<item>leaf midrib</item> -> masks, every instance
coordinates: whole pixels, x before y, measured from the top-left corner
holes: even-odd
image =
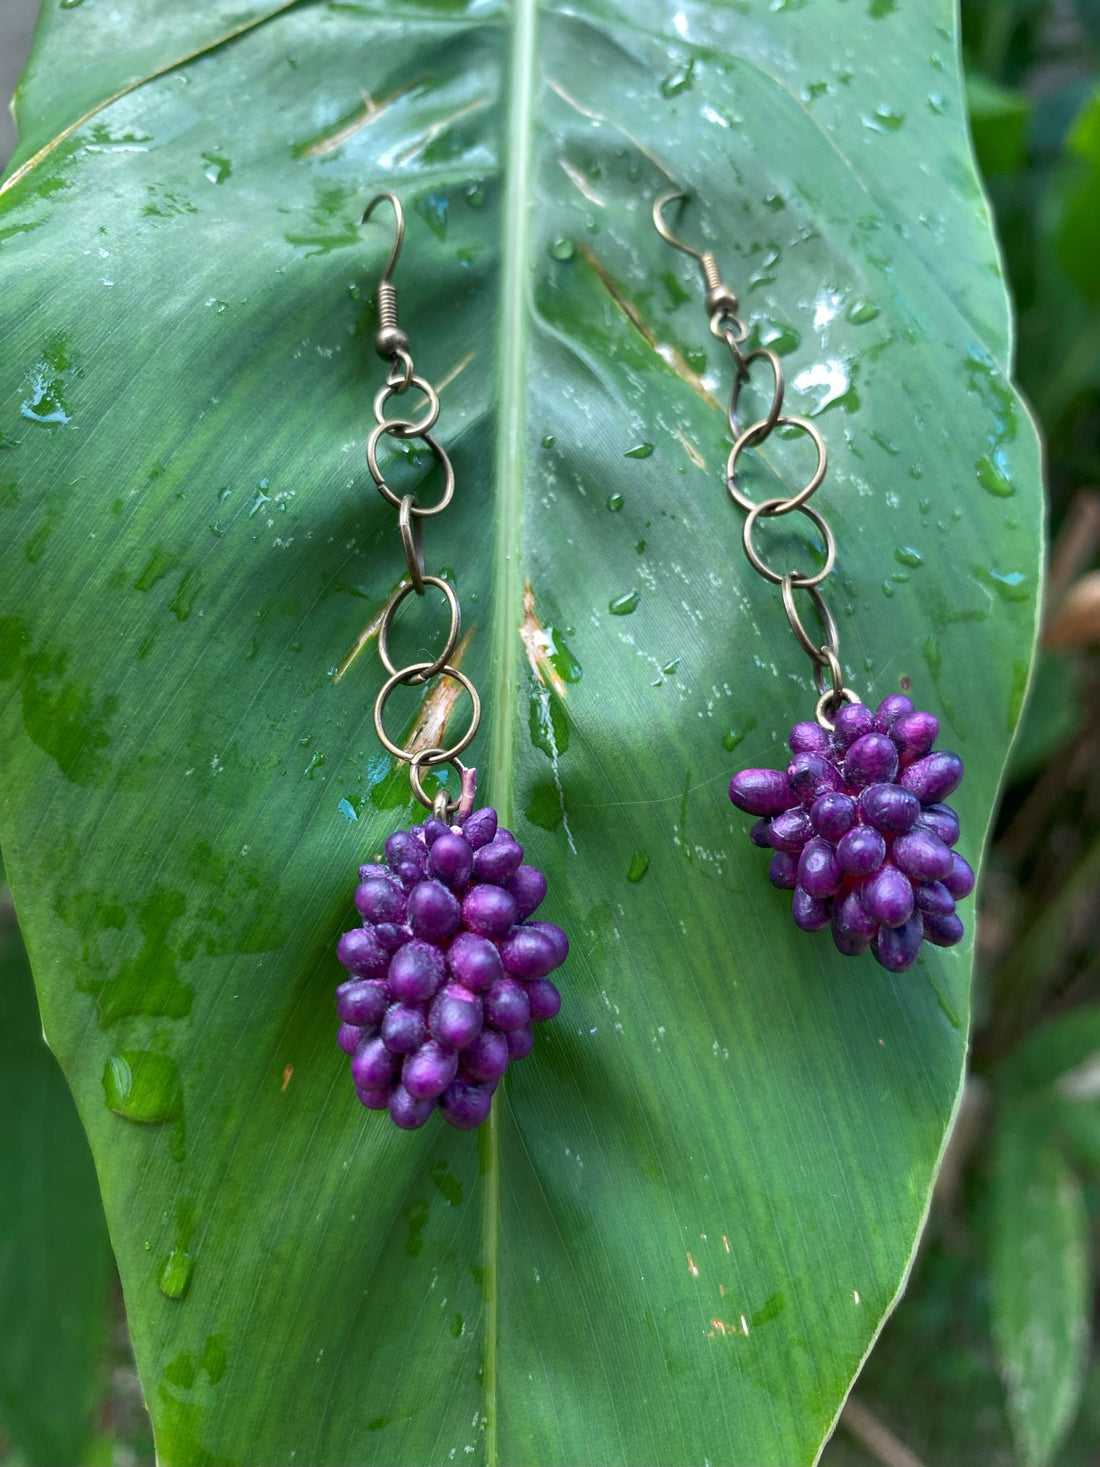
[[[505,182],[501,234],[502,273],[498,322],[497,380],[499,406],[494,461],[496,510],[491,664],[496,676],[490,726],[489,763],[492,774],[492,800],[507,822],[513,819],[515,703],[519,636],[512,623],[521,599],[518,546],[526,421],[523,362],[526,348],[530,243],[529,183],[532,171],[537,0],[514,0],[509,66],[511,86],[501,151]],[[486,1457],[487,1467],[496,1467],[499,1460],[497,1407],[498,1267],[500,1244],[500,1101],[491,1112],[484,1154],[483,1232],[485,1299],[484,1371]]]

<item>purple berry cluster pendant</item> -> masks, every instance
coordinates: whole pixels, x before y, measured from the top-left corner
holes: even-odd
[[[810,502],[825,480],[828,454],[821,433],[812,420],[783,412],[784,366],[775,351],[765,347],[747,348],[748,326],[738,315],[738,294],[724,283],[713,251],[696,249],[670,232],[664,209],[685,196],[675,189],[654,201],[653,222],[662,239],[699,261],[706,286],[705,306],[712,334],[727,345],[735,368],[727,415],[734,438],[726,464],[726,490],[744,516],[741,543],[754,571],[780,590],[784,614],[798,644],[811,661],[818,698],[814,720],[795,724],[788,739],[793,756],[786,769],[749,769],[733,776],[728,792],[736,807],[759,818],[750,833],[754,844],[773,850],[768,876],[776,887],[792,890],[792,919],[807,932],[829,927],[839,952],[853,957],[869,949],[884,968],[898,973],[914,965],[925,941],[944,947],[958,943],[964,930],[954,906],[974,888],[974,874],[965,860],[952,849],[959,836],[959,819],[945,801],[961,781],[964,765],[956,753],[934,750],[939,721],[900,693],[885,697],[872,712],[843,682],[837,621],[821,589],[836,564],[837,543],[827,519]],[[760,448],[777,428],[805,435],[817,454],[809,479],[785,498],[753,499],[743,481],[743,456]],[[757,363],[770,375],[771,401],[764,415],[744,425],[739,417],[742,394]],[[790,557],[805,565],[808,548],[790,551],[791,525],[808,525],[813,531],[818,562],[813,569],[792,569]],[[773,548],[766,558],[757,541],[767,535]],[[811,610],[818,630],[811,634],[803,617]]]
[[[461,630],[460,606],[450,581],[424,574],[422,519],[445,508],[454,494],[454,471],[447,453],[430,434],[440,412],[436,389],[414,373],[408,338],[397,324],[396,297],[390,278],[404,235],[404,214],[396,196],[383,192],[367,205],[364,222],[383,199],[394,208],[396,241],[377,293],[379,322],[375,349],[391,363],[386,383],[374,400],[376,424],[367,441],[367,464],[381,496],[396,509],[408,573],[383,609],[378,632],[378,651],[388,676],[375,702],[374,723],[379,740],[395,759],[408,763],[412,792],[432,818],[388,836],[383,857],[360,867],[355,903],[363,922],[340,937],[336,955],[350,976],[336,990],[340,1048],[350,1056],[351,1077],[362,1105],[387,1113],[400,1129],[418,1129],[437,1108],[446,1122],[459,1129],[474,1129],[488,1118],[497,1086],[511,1062],[525,1057],[534,1045],[532,1025],[554,1017],[562,1001],[548,975],[563,963],[569,950],[566,934],[552,923],[530,920],[546,894],[547,881],[539,869],[523,862],[524,850],[490,807],[474,810],[475,772],[458,759],[477,733],[481,704],[474,685],[458,666]],[[387,703],[397,687],[421,687],[437,677],[448,678],[467,694],[473,707],[468,728],[447,748],[396,742],[385,729]],[[442,594],[450,612],[446,642],[434,659],[396,668],[389,649],[396,612],[411,594],[423,596],[428,585]],[[424,439],[442,474],[444,488],[437,503],[421,508],[415,493],[398,496],[387,483],[377,455],[384,436]],[[422,777],[448,766],[457,771],[461,794],[452,801],[444,787],[429,796]],[[422,395],[418,416],[387,417],[387,402],[411,390]]]
[[[793,757],[785,770],[749,769],[730,780],[729,797],[739,809],[759,817],[749,836],[756,845],[774,850],[768,873],[774,886],[793,891],[791,910],[794,923],[807,932],[829,927],[838,950],[848,956],[870,949],[878,962],[890,971],[903,971],[915,964],[924,940],[943,947],[958,943],[964,931],[955,903],[972,892],[975,877],[968,863],[952,849],[959,835],[958,817],[945,801],[962,780],[963,763],[955,753],[933,750],[939,723],[931,713],[915,711],[908,697],[892,694],[873,711],[857,701],[841,706],[831,732],[814,722],[795,723],[788,738]]]
[[[354,900],[365,921],[339,938],[338,957],[351,976],[336,990],[340,1047],[351,1056],[351,1073],[360,1101],[371,1110],[387,1110],[395,1124],[407,1130],[422,1126],[436,1106],[448,1124],[471,1130],[487,1119],[496,1087],[512,1061],[525,1058],[533,1046],[532,1024],[552,1018],[560,1009],[560,993],[547,976],[565,960],[569,944],[563,931],[553,924],[528,920],[546,894],[546,879],[537,868],[523,863],[523,850],[509,831],[498,827],[496,811],[484,807],[452,827],[434,818],[388,837],[384,863],[362,865]]]

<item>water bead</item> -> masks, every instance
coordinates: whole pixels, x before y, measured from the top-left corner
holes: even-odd
[[[452,935],[459,926],[461,918],[461,907],[454,893],[437,880],[424,880],[417,883],[409,893],[407,905],[408,924],[416,937],[432,943],[439,942]]]
[[[729,783],[729,797],[738,808],[750,814],[760,816],[776,816],[798,804],[798,799],[791,789],[785,771],[762,769],[749,769],[734,775]]]
[[[398,1002],[391,1005],[383,1018],[381,1028],[381,1041],[391,1054],[404,1054],[417,1048],[426,1038],[427,1026],[423,1008],[418,1005]]]

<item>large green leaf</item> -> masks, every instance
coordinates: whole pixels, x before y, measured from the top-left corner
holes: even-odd
[[[93,1],[46,17],[23,101],[26,165],[3,194],[4,484],[3,835],[51,1041],[72,1081],[96,1154],[163,1462],[811,1462],[904,1278],[959,1085],[966,1035],[970,943],[896,978],[795,931],[724,793],[732,769],[781,757],[783,729],[813,704],[773,591],[746,571],[722,482],[724,365],[706,332],[696,277],[651,231],[647,203],[671,175],[702,197],[683,227],[713,237],[755,328],[789,354],[792,407],[820,415],[833,463],[821,501],[841,541],[838,591],[848,680],[875,699],[909,678],[968,762],[963,850],[977,858],[1026,684],[1038,593],[1039,487],[1035,436],[1005,376],[1009,337],[1004,290],[965,134],[951,10],[942,5],[624,6],[297,4],[219,44],[241,12],[180,32],[179,6],[112,4],[133,26],[95,25]],[[473,629],[466,658],[492,709],[477,754],[483,785],[553,880],[547,911],[573,933],[563,1013],[509,1084],[484,1135],[403,1134],[358,1111],[332,1038],[333,937],[349,919],[352,871],[407,814],[406,785],[378,754],[368,710],[380,677],[371,656],[332,676],[397,579],[394,516],[369,488],[360,453],[378,380],[368,299],[389,242],[355,225],[365,199],[383,184],[400,189],[411,218],[397,283],[420,368],[446,386],[439,436],[454,449],[460,493],[429,535],[429,560],[452,568]],[[794,482],[799,446],[779,443],[773,459]]]
[[[0,1341],[0,1426],[29,1467],[81,1462],[92,1434],[92,1417],[99,1395],[114,1267],[95,1176],[85,1137],[58,1066],[43,1044],[29,964],[13,920],[9,893],[0,871],[0,1114],[0,1174],[4,1179],[3,1205],[0,1209],[0,1315],[6,1323]]]

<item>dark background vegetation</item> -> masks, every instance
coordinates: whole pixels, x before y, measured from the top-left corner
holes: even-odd
[[[1100,1208],[1100,823],[1100,569],[1100,39],[1099,0],[963,0],[963,34],[974,144],[994,209],[1018,320],[1017,378],[1040,423],[1047,444],[1051,553],[1043,646],[1024,727],[1014,754],[982,891],[972,1072],[909,1288],[861,1376],[824,1458],[825,1467],[964,1467],[1092,1467],[1100,1461],[1100,1362],[1089,1361],[1096,1322],[1095,1258]],[[151,1438],[132,1366],[117,1285],[96,1393],[95,1430],[82,1450],[82,1463],[140,1467],[152,1462]],[[0,0],[0,94],[11,95],[29,45],[37,0]],[[11,1404],[10,1381],[0,1380],[0,1462],[59,1464]],[[10,905],[0,890],[0,965],[5,983],[29,984]],[[0,162],[9,155],[15,137],[7,116],[0,118]]]

